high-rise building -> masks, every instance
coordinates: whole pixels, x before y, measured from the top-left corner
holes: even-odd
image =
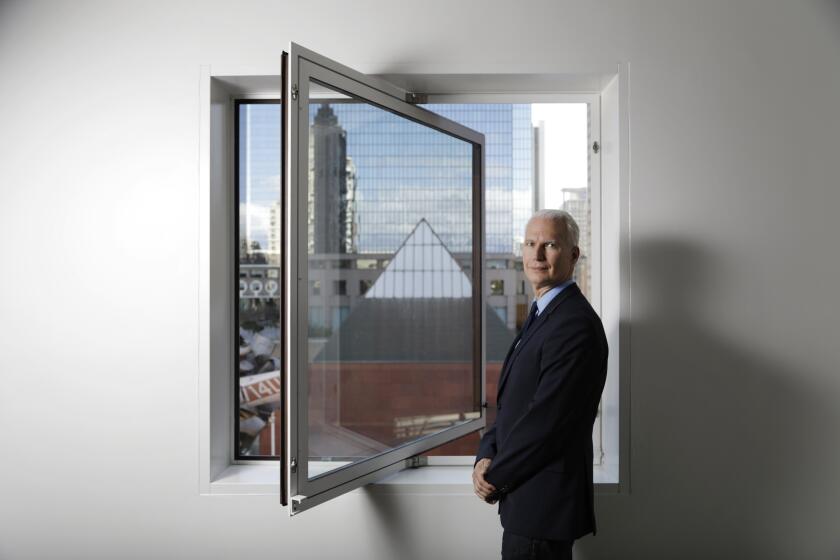
[[[562,209],[572,215],[579,227],[579,245],[582,249],[581,256],[575,268],[575,280],[585,294],[590,294],[591,274],[591,268],[590,255],[586,254],[584,248],[590,247],[591,231],[591,205],[588,188],[569,188],[563,189],[563,202]]]
[[[282,253],[282,230],[281,226],[283,217],[282,212],[283,206],[280,200],[272,202],[269,208],[269,228],[267,233],[268,239],[268,263],[274,266],[280,266]]]
[[[272,205],[280,201],[281,164],[280,155],[281,151],[280,116],[279,106],[271,104],[254,104],[242,103],[238,110],[239,128],[238,157],[239,165],[238,187],[239,209],[239,237],[238,246],[246,248],[241,256],[246,257],[257,254],[264,255],[270,244],[269,236],[274,228],[270,225]],[[265,260],[279,259],[279,251]],[[276,224],[282,223],[277,219]]]
[[[319,105],[311,125],[309,149],[309,182],[310,186],[308,198],[310,206],[309,219],[309,252],[323,254],[343,254],[355,252],[355,200],[356,182],[355,167],[347,155],[347,135],[329,103],[324,103]]]
[[[342,223],[343,229],[342,235],[346,253],[351,254],[358,252],[358,228],[356,206],[356,191],[357,187],[356,168],[352,158],[348,156],[346,159],[345,182],[346,193],[344,195],[344,219]]]

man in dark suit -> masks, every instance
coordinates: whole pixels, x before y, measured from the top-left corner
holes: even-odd
[[[498,503],[503,529],[502,559],[509,560],[522,558],[571,559],[573,540],[596,530],[593,503],[593,462],[592,429],[606,377],[608,348],[601,321],[572,279],[575,265],[580,255],[578,245],[579,229],[571,215],[560,210],[543,210],[536,213],[527,224],[523,246],[523,262],[526,275],[536,295],[528,318],[507,354],[499,381],[496,420],[481,439],[473,475],[475,493],[489,503]]]

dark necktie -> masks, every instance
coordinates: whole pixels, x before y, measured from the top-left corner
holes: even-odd
[[[524,324],[520,333],[520,339],[524,338],[527,331],[531,326],[535,320],[537,316],[537,312],[538,308],[536,301],[532,303],[531,309],[527,318]]]

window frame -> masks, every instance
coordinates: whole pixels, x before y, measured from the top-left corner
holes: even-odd
[[[483,279],[484,261],[484,135],[455,122],[405,101],[407,93],[387,83],[363,74],[293,43],[289,55],[289,74],[284,93],[287,128],[284,148],[286,182],[284,195],[286,252],[284,256],[286,279],[284,329],[287,371],[287,434],[288,463],[281,466],[288,482],[289,512],[294,515],[403,467],[405,460],[485,427],[485,312]],[[307,336],[308,312],[307,195],[309,187],[309,89],[312,81],[472,144],[472,339],[473,393],[478,417],[390,449],[379,454],[329,471],[309,478],[309,461],[297,458],[308,457],[309,436]]]
[[[279,98],[282,87],[277,63],[261,66],[201,66],[198,91],[201,110],[199,117],[198,238],[199,260],[198,293],[198,492],[203,495],[277,495],[278,461],[234,459],[233,411],[231,407],[230,329],[233,299],[223,297],[239,285],[227,286],[233,262],[229,216],[232,174],[233,98],[254,99]],[[609,380],[616,380],[612,398],[618,406],[619,429],[618,483],[600,483],[596,473],[596,494],[630,494],[629,460],[630,432],[630,277],[629,200],[630,178],[629,68],[625,62],[584,73],[516,75],[493,74],[473,76],[407,75],[384,76],[415,90],[455,91],[475,102],[484,97],[550,102],[566,96],[593,95],[601,96],[602,136],[602,207],[604,320],[610,345]],[[409,470],[371,487],[370,491],[394,493],[441,492],[471,496],[469,477],[461,457],[429,457],[429,468]],[[429,101],[448,102],[455,97],[448,93],[445,99],[429,95]]]
[[[240,316],[240,297],[238,283],[242,281],[240,265],[241,259],[238,235],[240,228],[240,217],[238,199],[240,192],[240,177],[241,163],[239,155],[240,149],[240,106],[245,105],[276,104],[280,105],[282,119],[284,119],[281,98],[259,98],[237,97],[232,99],[233,107],[233,187],[231,215],[233,222],[233,234],[237,240],[233,245],[233,268],[232,273],[236,279],[234,283],[237,287],[234,291],[232,342],[234,348],[238,347]],[[240,405],[238,395],[240,388],[239,357],[238,352],[232,352],[233,391],[231,396],[233,400],[234,444],[233,454],[234,460],[267,461],[279,460],[285,464],[285,445],[280,445],[280,456],[244,456],[239,452],[240,422],[238,411]],[[283,272],[284,264],[281,260],[278,281],[279,286],[278,291],[279,295],[278,299],[279,315],[283,317],[284,296],[286,285],[286,276]],[[282,375],[285,370],[286,352],[284,347],[280,353],[280,371]],[[284,170],[281,161],[281,195],[284,188]],[[275,410],[283,412],[285,395],[282,395],[281,404]],[[284,134],[285,121],[283,120],[279,131]],[[277,343],[283,345],[283,338]],[[281,247],[283,242],[281,228]],[[281,424],[285,424],[284,418]],[[246,279],[251,280],[249,275]]]

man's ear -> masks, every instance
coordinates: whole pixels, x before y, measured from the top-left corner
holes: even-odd
[[[580,250],[578,246],[574,246],[572,249],[572,253],[573,261],[577,262],[580,256]]]

